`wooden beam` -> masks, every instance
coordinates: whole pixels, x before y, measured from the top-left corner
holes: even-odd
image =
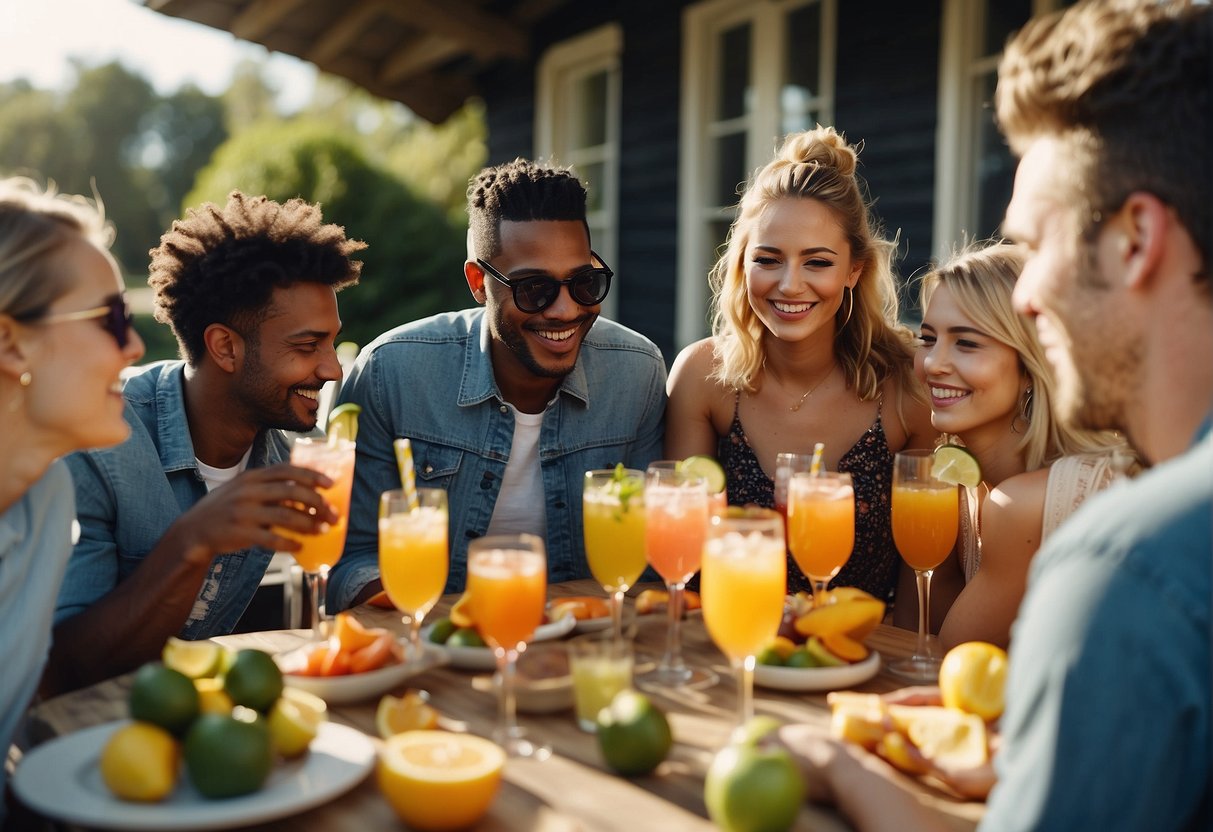
[[[379,72],[379,80],[385,84],[396,84],[431,69],[463,52],[463,47],[458,42],[436,35],[427,35],[397,49],[385,60]]]
[[[410,0],[390,5],[389,10],[402,22],[456,42],[473,55],[484,57],[506,57],[518,59],[526,57],[529,51],[529,35],[525,29],[510,19],[483,11],[468,0]]]
[[[259,41],[281,21],[301,5],[302,0],[255,0],[236,15],[231,22],[230,31],[237,37],[245,40]]]
[[[356,39],[375,17],[386,10],[393,8],[396,4],[383,0],[362,0],[345,11],[332,28],[322,37],[318,38],[304,58],[324,68],[324,64],[333,61]]]

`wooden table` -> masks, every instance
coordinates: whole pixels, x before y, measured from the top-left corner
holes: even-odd
[[[679,830],[711,830],[703,800],[704,775],[714,752],[725,743],[734,720],[737,687],[725,657],[712,644],[699,616],[691,616],[683,625],[683,650],[689,663],[714,669],[722,681],[704,690],[649,693],[669,717],[676,742],[669,757],[653,775],[629,780],[611,773],[603,763],[594,736],[578,729],[571,711],[540,716],[519,714],[520,723],[552,745],[555,753],[546,761],[512,760],[507,764],[503,786],[488,815],[476,826],[476,830]],[[43,703],[33,713],[34,737],[56,736],[125,716],[125,701],[130,682],[129,674]],[[262,830],[354,830],[403,828],[378,791],[372,776],[346,795],[306,814],[251,828]],[[496,698],[472,685],[477,673],[440,666],[408,680],[404,686],[427,689],[446,719],[463,723],[470,732],[488,737],[496,721]],[[795,694],[756,688],[755,710],[785,720],[828,725],[829,713],[824,694]],[[953,829],[973,830],[984,805],[959,801],[906,779],[921,800],[942,810]],[[884,664],[913,652],[915,634],[883,624],[866,642],[881,653]],[[229,636],[217,640],[234,647],[256,647],[276,652],[296,646],[303,637],[298,630]],[[375,701],[330,707],[329,718],[375,736]],[[662,653],[665,637],[665,615],[640,616],[636,632],[637,655]],[[850,828],[832,810],[805,804],[796,828],[830,831]],[[354,612],[363,623],[405,631],[397,613],[363,605]],[[594,581],[576,581],[549,587],[550,596],[602,594]],[[902,685],[885,671],[856,689],[885,693]],[[431,617],[442,614],[456,598],[446,596]]]

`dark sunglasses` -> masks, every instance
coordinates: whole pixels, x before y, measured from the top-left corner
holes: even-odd
[[[57,323],[82,320],[99,319],[102,327],[112,336],[120,349],[124,349],[130,341],[130,331],[133,326],[133,317],[124,294],[116,294],[106,299],[105,305],[79,311],[56,313],[40,316],[33,320],[38,323]]]
[[[531,313],[539,312],[548,307],[557,299],[562,286],[567,287],[570,295],[575,302],[583,306],[595,306],[601,303],[609,291],[613,272],[598,255],[591,251],[591,258],[602,266],[583,270],[562,281],[548,275],[537,275],[514,279],[508,278],[485,260],[477,258],[476,263],[493,278],[511,289],[516,307],[522,312]]]

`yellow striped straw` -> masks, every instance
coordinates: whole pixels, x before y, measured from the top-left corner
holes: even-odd
[[[416,487],[414,464],[410,440],[406,438],[398,438],[394,440],[393,445],[398,466],[401,483],[410,510],[416,509],[419,504]]]
[[[810,467],[810,474],[813,476],[818,476],[825,472],[822,464],[824,452],[824,443],[819,442],[815,444]]]

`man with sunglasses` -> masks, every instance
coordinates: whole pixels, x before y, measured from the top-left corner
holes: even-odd
[[[343,609],[378,591],[377,509],[380,492],[401,486],[392,441],[403,436],[411,441],[418,486],[445,488],[449,497],[451,561],[447,592],[464,588],[468,542],[486,534],[529,532],[545,538],[550,581],[560,581],[589,576],[583,549],[581,488],[585,470],[623,465],[641,468],[660,454],[665,400],[665,364],[657,348],[644,337],[598,315],[610,287],[614,273],[591,249],[584,189],[572,172],[519,160],[483,170],[470,184],[468,254],[463,273],[472,295],[483,308],[442,314],[393,329],[363,350],[338,399],[362,406],[350,526],[345,554],[330,576],[330,602]]]
[[[274,552],[299,548],[278,531],[312,532],[336,518],[314,489],[329,482],[319,473],[289,465],[289,439],[282,431],[307,432],[316,425],[320,387],[342,376],[333,345],[341,328],[335,292],[357,282],[361,264],[349,258],[365,245],[346,239],[342,228],[323,224],[319,208],[299,200],[278,203],[233,192],[224,208],[208,203],[175,224],[152,253],[150,284],[155,292],[156,318],[174,329],[184,361],[156,362],[127,379],[123,391],[131,437],[118,447],[73,454],[67,459],[75,484],[80,531],[56,605],[54,643],[43,681],[44,694],[68,690],[122,672],[158,655],[169,635],[198,639],[233,631],[252,600]],[[120,344],[128,337],[130,316],[120,296],[105,307],[72,314],[100,319]]]

